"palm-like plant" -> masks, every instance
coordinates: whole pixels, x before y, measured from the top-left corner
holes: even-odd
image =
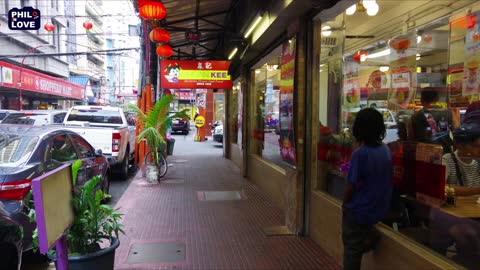
[[[140,108],[133,104],[127,104],[125,108],[136,112],[137,116],[137,121],[143,127],[138,137],[138,143],[145,139],[147,144],[150,149],[159,149],[166,144],[166,138],[165,138],[167,131],[171,126],[172,120],[174,118],[180,118],[189,119],[189,115],[187,113],[188,109],[173,113],[169,113],[170,104],[172,103],[174,99],[172,95],[165,95],[154,105],[152,109],[145,114]],[[158,164],[158,156],[154,154],[153,160],[154,164]]]

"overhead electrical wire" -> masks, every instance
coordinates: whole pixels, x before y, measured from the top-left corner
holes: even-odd
[[[112,55],[111,52],[125,51],[136,50],[141,50],[138,46],[133,48],[127,48],[109,49],[105,50],[89,51],[85,52],[63,53],[51,53],[29,54],[22,54],[4,55],[0,55],[0,59],[7,58],[21,58],[38,57],[59,56],[81,55],[97,54]]]

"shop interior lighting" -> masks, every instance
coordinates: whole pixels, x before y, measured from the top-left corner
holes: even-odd
[[[325,25],[327,26],[323,26],[321,30],[322,35],[327,37],[331,35],[332,34],[332,30],[331,26]]]
[[[416,60],[420,60],[421,58],[421,56],[418,52],[416,55]]]
[[[256,69],[255,72],[256,74],[260,74],[261,70],[260,72],[260,69]]]
[[[366,58],[370,59],[371,58],[378,58],[384,56],[390,55],[391,51],[390,49],[388,49],[375,53],[367,55]]]
[[[234,48],[233,48],[228,57],[228,60],[231,60],[235,55],[238,51],[238,48],[236,47]]]
[[[253,22],[248,28],[245,34],[244,33],[244,38],[248,38],[253,31],[260,22],[262,19],[263,17],[260,13],[259,16],[258,14]]]
[[[422,36],[421,35],[417,35],[416,40],[417,40],[417,44],[421,43],[422,39]]]
[[[361,12],[365,12],[370,16],[374,16],[378,14],[379,8],[379,6],[376,0],[360,0],[357,4],[353,5],[346,9],[346,14],[350,16],[354,14],[355,14],[356,11]]]
[[[385,72],[389,71],[389,66],[380,66],[379,69],[381,72]]]

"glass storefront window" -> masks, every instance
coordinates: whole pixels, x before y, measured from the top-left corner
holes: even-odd
[[[262,62],[258,63],[252,71],[254,79],[254,120],[252,153],[256,154],[269,161],[281,167],[295,165],[296,158],[295,154],[293,120],[294,104],[293,100],[295,65],[295,39],[292,38],[270,53]]]
[[[242,85],[240,81],[236,81],[238,82],[234,82],[232,90],[231,99],[230,113],[232,126],[231,138],[231,142],[238,145],[241,149],[242,141],[242,125],[243,117],[242,113],[243,103]]]
[[[377,16],[369,17],[361,11],[349,16],[344,13],[332,19],[323,21],[316,31],[321,37],[319,76],[319,122],[318,163],[319,173],[313,188],[324,191],[337,198],[342,199],[350,156],[357,146],[351,134],[352,124],[359,110],[369,107],[377,109],[383,116],[387,134],[383,141],[391,150],[394,169],[391,210],[384,222],[395,230],[469,269],[475,269],[480,251],[480,213],[477,202],[480,192],[480,151],[475,150],[480,146],[480,74],[480,5],[471,1],[457,1],[447,8],[434,1],[377,1],[381,9]],[[403,14],[408,18],[406,23],[397,23]]]

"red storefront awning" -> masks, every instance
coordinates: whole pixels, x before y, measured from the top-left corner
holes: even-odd
[[[1,75],[2,73],[0,84],[2,86],[17,89],[21,88],[23,90],[39,93],[53,95],[63,97],[70,99],[77,99],[79,100],[84,99],[84,94],[85,90],[83,86],[76,84],[51,76],[47,75],[25,68],[20,67],[12,64],[0,61]]]

